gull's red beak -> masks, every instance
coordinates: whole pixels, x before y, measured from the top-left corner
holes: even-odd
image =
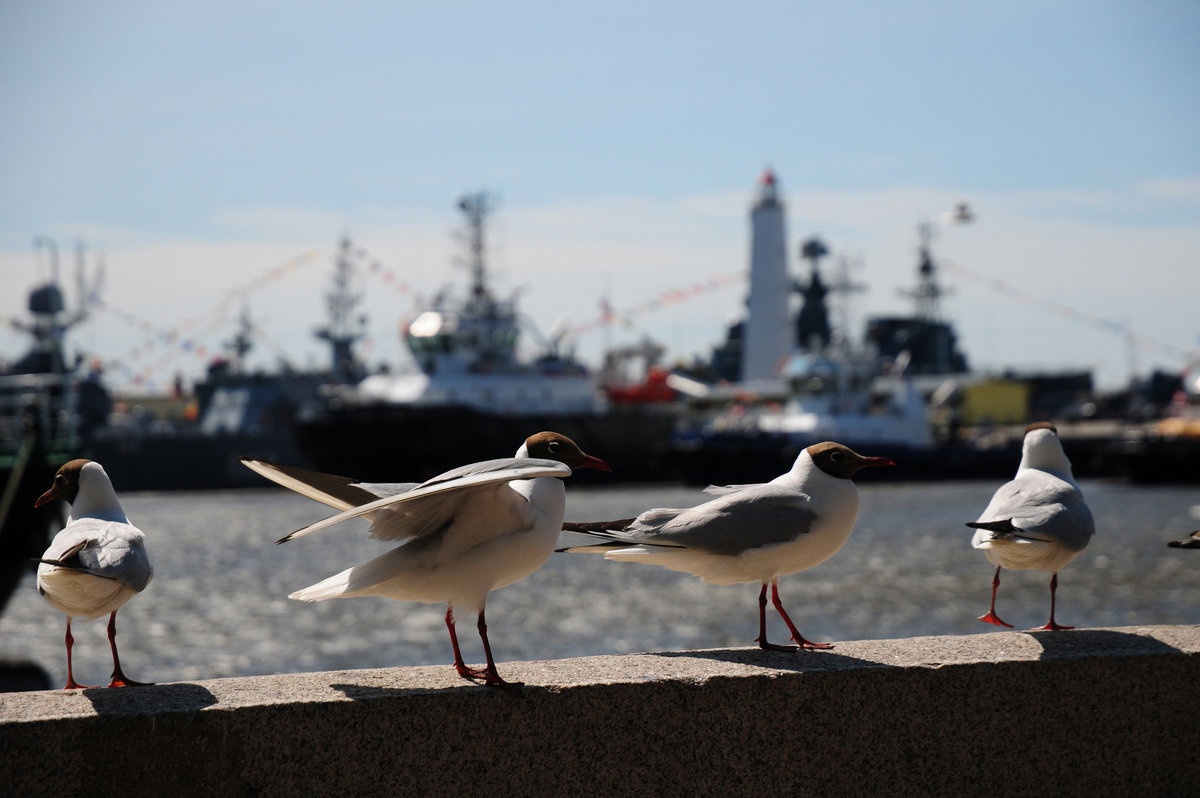
[[[598,458],[585,454],[583,459],[570,464],[573,469],[584,468],[591,468],[602,471],[608,472],[612,472],[612,468],[604,461]]]

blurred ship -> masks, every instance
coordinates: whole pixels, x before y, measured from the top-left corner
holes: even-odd
[[[943,293],[932,252],[930,225],[921,225],[916,288],[907,292],[916,304],[914,315],[869,318],[862,341],[850,338],[844,303],[837,314],[829,301],[865,289],[851,280],[846,259],[831,282],[821,275],[821,259],[830,253],[823,241],[815,236],[802,243],[800,255],[811,264],[807,281],[795,281],[788,273],[784,207],[773,171],[763,174],[751,212],[751,255],[746,315],[729,328],[725,342],[715,350],[705,380],[675,374],[671,382],[687,399],[686,420],[672,438],[672,455],[679,471],[691,482],[750,482],[770,479],[788,469],[802,448],[824,440],[836,440],[862,452],[891,457],[904,465],[892,478],[911,478],[982,475],[1009,468],[1013,453],[1019,451],[1019,439],[996,439],[985,446],[960,440],[961,418],[957,415],[962,383],[974,379],[951,324],[939,317],[939,301]],[[798,309],[790,308],[790,297],[801,296]],[[968,207],[958,209],[962,220],[971,218]]]
[[[373,374],[356,383],[326,389],[317,411],[298,417],[296,431],[301,451],[321,470],[350,475],[369,475],[374,481],[423,479],[465,462],[509,456],[528,435],[544,429],[561,432],[613,466],[615,479],[650,480],[667,477],[666,450],[674,423],[674,407],[661,392],[605,392],[594,375],[565,348],[561,336],[552,336],[532,358],[520,356],[522,333],[536,330],[518,311],[516,298],[499,299],[491,284],[486,261],[485,229],[492,202],[486,193],[464,196],[457,205],[465,218],[466,265],[470,275],[466,295],[458,298],[449,286],[405,326],[404,341],[415,365],[401,372]]]
[[[314,401],[321,386],[354,379],[362,375],[349,353],[354,336],[342,322],[353,309],[348,285],[350,241],[344,239],[336,260],[334,290],[329,294],[330,322],[317,335],[330,344],[333,356],[328,370],[299,370],[282,366],[274,372],[249,371],[242,364],[254,345],[254,326],[247,312],[242,313],[239,329],[226,345],[228,355],[215,358],[188,397],[178,390],[174,396],[115,399],[104,383],[99,359],[67,355],[65,343],[69,331],[87,318],[89,306],[98,305],[102,272],[85,281],[82,259],[79,265],[78,307],[68,309],[55,262],[49,281],[33,289],[28,300],[29,320],[10,319],[10,325],[30,335],[32,347],[0,374],[0,479],[8,475],[17,461],[23,435],[35,427],[51,473],[72,456],[100,460],[120,490],[193,490],[260,486],[262,482],[237,461],[243,455],[306,465],[295,439],[294,420],[305,404]]]
[[[1157,372],[1145,381],[1133,381],[1128,392],[1102,396],[1095,392],[1090,371],[988,374],[972,371],[952,325],[942,317],[939,304],[944,294],[932,248],[933,226],[920,224],[915,288],[903,292],[915,303],[913,314],[869,317],[861,340],[849,337],[845,296],[864,287],[851,282],[846,260],[830,283],[822,276],[820,260],[830,253],[820,238],[810,238],[801,245],[800,256],[811,263],[807,281],[794,281],[788,274],[784,209],[774,174],[769,171],[761,178],[751,210],[751,254],[745,317],[733,324],[705,367],[671,375],[669,383],[685,397],[684,419],[671,440],[675,468],[691,483],[749,482],[769,479],[788,469],[801,449],[821,440],[837,440],[863,452],[891,457],[903,466],[877,478],[905,479],[1009,476],[1019,459],[1024,426],[1035,419],[1055,422],[1077,477],[1119,476],[1147,482],[1200,478],[1200,380]],[[945,218],[956,223],[972,221],[970,206],[962,202]],[[797,293],[802,297],[796,310],[788,305]]]
[[[1161,416],[1142,423],[1129,425],[1125,430],[1121,448],[1125,462],[1127,475],[1135,482],[1154,484],[1169,482],[1200,482],[1200,366],[1194,363],[1177,376],[1160,373],[1154,375],[1159,383],[1165,383],[1170,397]]]
[[[94,430],[87,438],[87,452],[103,463],[115,482],[127,490],[160,490],[262,487],[262,480],[239,463],[240,455],[303,466],[312,466],[297,443],[295,423],[300,414],[309,413],[322,388],[352,382],[365,372],[354,353],[354,344],[364,335],[365,319],[356,312],[361,298],[354,292],[355,270],[352,241],[344,236],[335,257],[332,288],[326,295],[327,323],[314,334],[329,346],[330,359],[325,369],[296,369],[282,361],[274,371],[254,371],[244,367],[246,356],[255,346],[255,326],[247,311],[242,312],[234,337],[224,345],[229,354],[215,359],[208,367],[204,379],[195,384],[184,408],[167,414],[139,411],[110,414],[109,423]]]
[[[331,348],[328,367],[257,372],[244,367],[257,333],[249,314],[190,396],[114,400],[89,357],[65,354],[64,339],[98,301],[102,273],[86,278],[81,250],[78,277],[79,307],[68,309],[57,271],[57,252],[47,238],[36,243],[51,254],[50,279],[29,293],[29,319],[7,320],[31,338],[29,351],[0,372],[0,511],[25,512],[28,492],[43,490],[55,468],[75,455],[99,459],[122,490],[208,489],[262,485],[236,458],[250,455],[377,481],[424,479],[463,462],[506,456],[530,433],[549,428],[568,435],[616,469],[604,480],[747,483],[786,471],[801,448],[827,438],[904,463],[892,479],[1008,475],[1019,456],[1021,432],[1028,420],[1055,420],[1079,476],[1119,475],[1156,480],[1188,472],[1200,448],[1195,393],[1172,405],[1175,418],[1158,423],[1146,412],[1096,398],[1088,372],[1047,375],[982,375],[971,372],[952,325],[939,316],[940,285],[928,226],[921,226],[914,314],[868,318],[861,340],[851,339],[844,297],[857,290],[844,257],[830,280],[821,268],[828,249],[817,237],[803,242],[800,256],[811,264],[806,281],[789,275],[783,207],[775,175],[764,173],[751,209],[751,250],[746,311],[705,365],[671,369],[662,367],[663,349],[651,342],[610,350],[596,373],[577,360],[560,333],[544,337],[519,311],[516,298],[497,296],[488,270],[485,236],[491,201],[485,193],[461,198],[468,277],[464,293],[447,286],[403,324],[408,366],[369,375],[354,352],[366,329],[356,285],[355,250],[348,238],[340,241],[321,339]],[[956,218],[971,218],[964,204]]]
[[[47,547],[53,528],[63,520],[49,510],[34,512],[34,502],[51,483],[59,466],[81,453],[84,433],[105,419],[107,395],[96,381],[77,377],[80,363],[69,363],[63,347],[67,332],[86,318],[84,310],[68,311],[58,277],[58,252],[52,240],[40,238],[34,240],[38,255],[44,250],[49,256],[49,279],[33,288],[27,298],[28,319],[9,319],[9,325],[31,337],[30,349],[0,372],[0,563],[0,612],[21,576]],[[84,281],[83,254],[80,249],[78,277],[81,293],[89,290]]]

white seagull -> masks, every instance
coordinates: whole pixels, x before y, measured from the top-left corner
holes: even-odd
[[[567,523],[563,529],[608,538],[606,543],[564,548],[559,551],[603,553],[606,559],[646,563],[688,573],[714,584],[760,583],[758,646],[770,650],[796,650],[791,646],[770,644],[766,635],[767,586],[771,587],[773,604],[787,626],[794,641],[804,649],[829,649],[831,644],[806,641],[785,611],[778,592],[778,577],[819,565],[841,549],[851,535],[859,509],[859,495],[851,477],[863,467],[896,465],[889,458],[861,456],[842,444],[822,441],[803,450],[789,471],[767,483],[709,487],[704,491],[719,497],[689,509],[651,509],[635,518],[609,522]]]
[[[109,614],[108,634],[114,667],[109,688],[144,684],[127,678],[122,671],[117,650],[115,620],[118,609],[148,585],[154,573],[145,549],[143,532],[130,523],[122,508],[108,476],[99,462],[76,458],[57,470],[52,487],[34,503],[38,507],[58,499],[71,503],[71,512],[65,525],[39,560],[37,590],[52,606],[66,615],[67,689],[90,688],[76,682],[73,675],[71,622],[75,618],[88,620]]]
[[[391,551],[289,595],[302,602],[361,596],[383,596],[395,599],[448,604],[445,618],[453,650],[455,667],[461,676],[499,687],[518,686],[504,681],[497,672],[486,631],[485,604],[489,593],[525,578],[544,564],[554,550],[565,514],[565,478],[580,467],[611,471],[606,462],[584,453],[570,438],[554,432],[540,432],[526,439],[514,457],[461,466],[422,483],[373,484],[243,457],[243,464],[274,482],[344,511],[291,533],[277,542],[282,543],[354,517],[369,516],[371,538],[403,543]],[[462,657],[455,629],[455,609],[469,609],[477,612],[477,625],[487,663],[484,669],[468,668]]]
[[[1034,631],[1072,629],[1055,622],[1055,601],[1058,571],[1085,549],[1094,533],[1094,519],[1073,476],[1071,465],[1053,424],[1040,421],[1027,427],[1023,443],[1022,457],[1015,478],[998,489],[978,520],[966,524],[976,530],[972,540],[973,547],[984,551],[989,561],[995,565],[990,610],[978,620],[1012,628],[996,614],[995,605],[1001,568],[1040,570],[1050,572],[1051,609],[1049,622]]]

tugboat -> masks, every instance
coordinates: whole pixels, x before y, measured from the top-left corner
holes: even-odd
[[[298,420],[296,428],[300,449],[320,470],[379,480],[422,480],[465,462],[507,456],[528,435],[547,428],[564,434],[612,465],[616,477],[628,480],[661,479],[667,471],[666,450],[675,416],[663,405],[612,401],[598,388],[596,378],[556,339],[549,341],[542,352],[532,359],[522,359],[517,352],[524,326],[515,298],[500,299],[492,288],[486,262],[485,227],[493,203],[485,192],[463,196],[457,205],[465,218],[466,265],[471,276],[465,297],[455,298],[448,287],[405,326],[404,341],[416,366],[402,372],[373,374],[354,384],[329,389],[318,412]]]

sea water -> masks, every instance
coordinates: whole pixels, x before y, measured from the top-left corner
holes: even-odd
[[[160,682],[288,672],[450,663],[443,607],[368,597],[309,604],[286,599],[288,593],[385,551],[389,544],[370,540],[360,518],[280,546],[274,540],[331,512],[322,505],[281,489],[219,492],[122,494],[125,511],[145,533],[156,576],[148,588],[118,613],[118,639],[123,667],[132,679]],[[814,642],[984,633],[997,630],[976,620],[988,607],[993,567],[970,544],[970,528],[996,487],[996,482],[872,483],[869,470],[860,475],[861,510],[855,532],[841,552],[816,568],[780,579],[781,598],[803,634]],[[492,594],[487,607],[489,634],[497,660],[548,659],[594,654],[695,649],[754,645],[759,585],[716,586],[653,566],[610,562],[596,556],[557,554],[532,577]],[[1057,618],[1080,627],[1200,623],[1200,550],[1168,549],[1165,544],[1200,526],[1200,490],[1193,486],[1143,487],[1116,481],[1085,481],[1082,486],[1098,524],[1090,547],[1060,573]],[[0,621],[0,657],[33,659],[50,673],[54,684],[65,682],[64,618],[37,595],[32,574],[24,579]],[[571,487],[568,482],[568,521],[625,518],[649,507],[690,506],[708,498],[696,488],[680,486]],[[1041,625],[1049,616],[1049,574],[1004,570],[997,612],[1020,630]],[[112,668],[103,619],[74,624],[76,678],[103,685]],[[472,612],[459,617],[459,634],[468,662],[483,660]],[[769,638],[786,643],[787,632],[771,609]],[[564,533],[564,545],[581,539]]]

